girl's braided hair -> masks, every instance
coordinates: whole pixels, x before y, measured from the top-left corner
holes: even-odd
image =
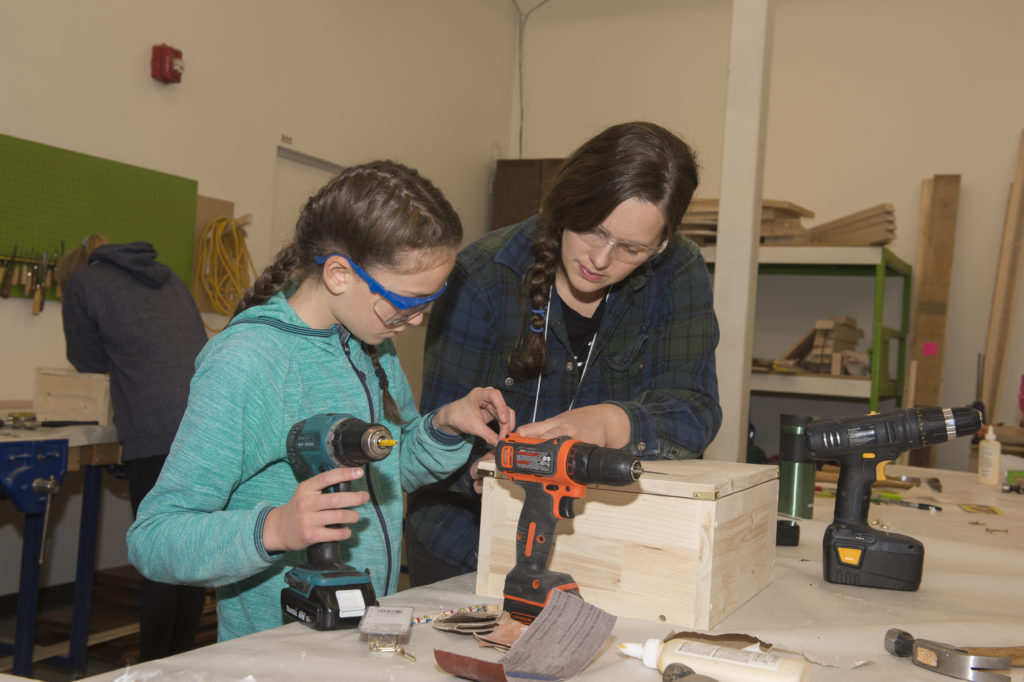
[[[430,261],[431,252],[445,254],[458,248],[462,239],[462,226],[458,214],[437,187],[415,170],[396,162],[383,160],[347,168],[329,182],[307,201],[298,219],[292,241],[278,252],[272,264],[268,266],[239,301],[234,314],[267,301],[289,283],[321,276],[322,266],[315,263],[315,257],[336,253],[344,254],[364,267],[381,266],[396,268],[403,264],[402,256],[411,251],[424,252],[425,260]],[[396,404],[389,392],[387,379],[374,347],[364,344],[364,349],[370,356],[383,390],[385,415],[394,422],[403,422]]]
[[[699,169],[692,149],[681,139],[661,126],[647,122],[631,122],[612,126],[588,140],[563,162],[547,194],[543,197],[537,222],[538,236],[532,247],[533,263],[524,275],[520,333],[509,359],[509,375],[518,382],[535,377],[545,371],[547,351],[543,332],[545,318],[541,311],[546,310],[560,261],[563,231],[585,232],[594,229],[623,201],[633,198],[658,206],[665,219],[665,239],[671,244],[677,237],[677,231],[699,181]]]

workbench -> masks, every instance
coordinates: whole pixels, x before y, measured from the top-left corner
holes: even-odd
[[[777,548],[773,582],[714,628],[711,633],[748,633],[781,649],[805,654],[813,663],[810,679],[836,681],[914,680],[934,682],[950,679],[888,654],[882,644],[887,629],[898,626],[917,637],[963,646],[1024,646],[1024,495],[1000,492],[999,487],[978,485],[974,473],[890,466],[890,474],[940,478],[944,492],[938,494],[925,485],[900,492],[904,499],[940,505],[940,512],[890,505],[871,505],[869,520],[887,523],[889,530],[911,535],[925,543],[923,584],[913,593],[830,584],[822,578],[822,534],[832,518],[834,498],[816,497],[813,519],[800,521],[800,545]],[[130,668],[136,680],[162,674],[209,681],[241,679],[248,675],[263,682],[277,680],[355,678],[362,680],[453,680],[433,661],[435,648],[493,661],[503,655],[495,650],[478,648],[470,637],[437,631],[428,624],[415,624],[406,647],[418,659],[414,662],[401,657],[370,655],[367,643],[353,630],[318,632],[296,623]],[[662,637],[679,630],[668,623],[619,618],[609,641],[578,679],[618,682],[625,680],[661,680],[661,674],[619,654],[616,644]],[[383,597],[382,604],[414,606],[416,617],[493,601],[474,594],[475,573]],[[960,502],[998,507],[1005,515],[971,514],[957,506]],[[125,673],[121,670],[87,679],[113,681]],[[1014,668],[1012,680],[1024,680],[1024,668]]]
[[[81,470],[83,474],[82,504],[70,640],[65,644],[39,651],[34,650],[35,625],[38,605],[39,556],[44,540],[44,511],[36,510],[25,514],[15,642],[10,658],[0,658],[0,670],[11,670],[15,675],[30,676],[33,662],[47,657],[77,673],[84,672],[89,638],[88,631],[94,573],[98,518],[103,466],[120,462],[120,451],[115,428],[110,425],[83,425],[59,427],[42,427],[34,429],[0,429],[0,443],[25,444],[44,442],[66,442],[67,459],[64,473]]]

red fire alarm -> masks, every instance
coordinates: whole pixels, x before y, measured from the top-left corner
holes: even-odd
[[[151,63],[151,77],[163,83],[176,83],[181,81],[181,77],[185,67],[182,57],[182,52],[166,44],[153,45]]]

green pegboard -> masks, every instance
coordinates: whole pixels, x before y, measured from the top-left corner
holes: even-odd
[[[65,249],[73,248],[90,234],[100,233],[113,243],[144,241],[154,244],[160,259],[191,286],[197,192],[197,181],[4,135],[0,135],[0,259],[6,259],[17,245],[17,256],[40,258],[46,250],[52,259],[60,256],[62,243]],[[15,287],[11,295],[25,295],[21,287]]]

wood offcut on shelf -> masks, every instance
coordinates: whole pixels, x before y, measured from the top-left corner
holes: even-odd
[[[878,204],[812,227],[804,227],[803,218],[813,218],[816,214],[809,209],[791,202],[776,200],[763,200],[762,205],[760,239],[762,244],[854,246],[877,246],[889,244],[895,237],[896,227],[893,204],[888,203]],[[693,199],[679,230],[700,245],[715,244],[717,232],[719,200],[714,198]]]

